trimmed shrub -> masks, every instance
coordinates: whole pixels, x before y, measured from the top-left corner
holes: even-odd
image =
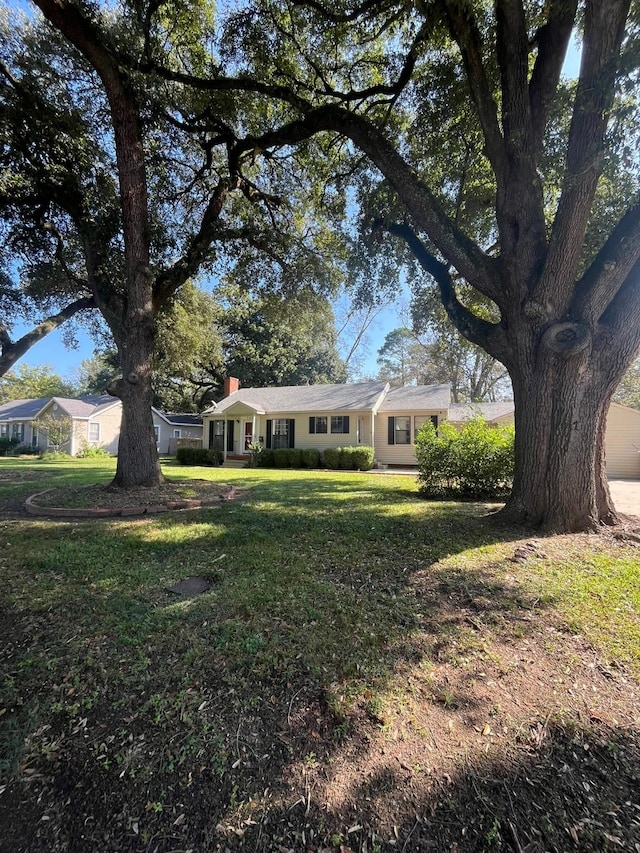
[[[323,455],[325,467],[332,469],[355,470],[368,470],[373,466],[374,454],[374,449],[369,446],[349,446],[341,448],[329,448],[324,451]]]
[[[311,469],[320,467],[321,456],[320,455],[320,451],[314,448],[301,449],[301,464],[303,468]]]
[[[351,448],[351,459],[353,469],[362,471],[369,470],[373,467],[375,452],[373,447],[363,445],[357,447]]]
[[[340,468],[341,460],[342,448],[328,448],[324,450],[323,455],[324,467],[331,469],[336,469]]]
[[[196,448],[186,447],[179,447],[176,452],[176,459],[180,464],[187,465],[206,466],[213,467],[221,464],[223,457],[220,451],[213,449]]]
[[[258,467],[275,467],[274,454],[274,450],[264,448],[256,458],[256,463]]]
[[[459,430],[446,423],[441,424],[438,430],[430,423],[425,424],[416,436],[415,447],[419,470],[418,481],[420,493],[426,497],[453,497],[482,498],[497,497],[506,493],[511,486],[514,469],[514,426],[491,426],[482,418],[476,418]]]
[[[353,452],[356,448],[348,446],[340,449],[339,465],[340,469],[347,470],[354,470],[354,466],[352,456]]]
[[[279,468],[291,468],[290,459],[290,451],[287,449],[281,448],[273,450],[273,463],[274,467]]]

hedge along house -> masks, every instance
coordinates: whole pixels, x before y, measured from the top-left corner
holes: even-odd
[[[80,452],[85,446],[101,447],[111,454],[117,454],[121,416],[121,404],[118,399],[109,395],[87,395],[76,398],[52,397],[14,401],[0,405],[0,436],[6,435],[18,439],[19,443],[42,451],[47,449],[49,443],[46,432],[38,425],[50,417],[59,420],[68,419],[70,423],[69,438],[61,449],[73,456]]]
[[[226,459],[247,459],[253,442],[269,449],[288,448],[315,448],[321,451],[331,447],[368,445],[374,447],[377,465],[416,465],[413,443],[416,432],[427,419],[437,423],[447,414],[450,392],[449,385],[427,386],[392,389],[384,382],[240,389],[236,379],[226,379],[223,399],[203,412],[203,446],[221,450]]]

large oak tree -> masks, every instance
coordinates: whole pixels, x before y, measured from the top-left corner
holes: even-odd
[[[115,486],[152,485],[161,481],[151,417],[153,359],[156,316],[185,282],[200,271],[226,273],[244,250],[244,263],[258,270],[271,290],[297,288],[322,279],[328,265],[315,245],[323,225],[296,220],[277,195],[263,188],[270,178],[284,186],[287,164],[274,159],[267,173],[255,178],[255,153],[236,144],[241,135],[262,130],[260,110],[227,93],[206,100],[136,68],[140,57],[159,56],[168,68],[206,75],[211,64],[204,47],[213,21],[207,3],[176,4],[166,11],[161,3],[124,3],[115,9],[69,0],[33,0],[47,21],[5,20],[0,71],[2,149],[0,203],[7,245],[23,257],[23,274],[34,297],[68,299],[71,307],[84,294],[98,308],[116,343],[122,375],[108,389],[122,400],[123,412]],[[292,186],[291,197],[304,188]]]
[[[638,9],[628,0],[495,0],[425,0],[412,4],[397,1],[325,4],[320,0],[258,1],[238,9],[228,35],[237,74],[182,82],[211,92],[233,86],[286,103],[296,116],[284,126],[255,140],[259,150],[322,132],[348,140],[366,159],[353,193],[380,204],[372,223],[381,253],[390,239],[403,239],[426,276],[436,282],[449,319],[468,338],[508,367],[516,402],[516,476],[505,514],[511,518],[561,532],[589,529],[617,521],[606,479],[604,441],[607,412],[614,390],[640,347],[640,205],[638,201]],[[498,322],[484,320],[459,296],[455,283],[461,281],[497,307]],[[562,65],[573,35],[580,35],[582,52],[579,76],[575,84],[562,80]]]

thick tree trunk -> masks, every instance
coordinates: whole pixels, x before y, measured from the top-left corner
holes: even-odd
[[[566,358],[538,348],[536,357],[523,357],[522,346],[517,366],[511,370],[516,409],[516,473],[512,493],[503,511],[505,517],[552,532],[571,532],[595,530],[603,524],[615,524],[618,519],[609,494],[604,457],[604,438],[607,413],[611,397],[610,384],[595,373],[593,355],[587,351]]]
[[[119,346],[123,376],[108,389],[122,400],[122,417],[116,473],[112,485],[125,488],[139,486],[152,487],[164,481],[158,458],[151,409],[153,396],[151,383],[153,350],[153,320],[150,316],[145,323],[140,323],[136,334],[127,335],[125,344]]]

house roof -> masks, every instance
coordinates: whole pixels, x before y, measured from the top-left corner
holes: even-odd
[[[454,404],[450,404],[448,420],[455,423],[460,423],[469,421],[476,417],[481,416],[485,418],[489,422],[514,412],[514,401],[505,401],[482,403],[476,402],[472,403]]]
[[[197,414],[189,413],[170,413],[162,412],[154,408],[154,411],[161,417],[169,423],[178,426],[202,426],[202,416]]]
[[[243,405],[261,414],[298,412],[351,411],[376,410],[380,403],[388,386],[384,381],[359,383],[324,385],[272,387],[266,388],[242,388],[207,409],[204,414],[222,414],[236,405]]]
[[[0,405],[0,420],[14,420],[21,421],[32,420],[38,416],[40,412],[51,404],[56,404],[72,418],[89,418],[118,403],[118,399],[110,395],[85,395],[77,398],[55,397],[47,397],[28,400],[18,400]]]
[[[69,415],[73,418],[89,418],[110,407],[120,402],[118,398],[107,394],[103,395],[86,395],[76,398],[52,397],[51,402],[56,403]]]
[[[450,385],[445,383],[440,385],[416,386],[409,386],[393,388],[386,395],[380,407],[380,412],[411,410],[437,409],[439,410],[448,409],[450,404]]]
[[[0,421],[14,420],[21,421],[32,420],[51,398],[43,398],[15,400],[0,405]]]

